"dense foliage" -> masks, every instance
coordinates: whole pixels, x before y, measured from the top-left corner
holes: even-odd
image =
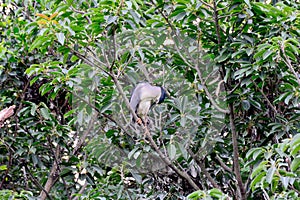
[[[170,1],[112,0],[70,1],[23,1],[14,0],[0,3],[0,110],[16,104],[15,114],[0,129],[1,138],[0,143],[0,199],[7,199],[121,199],[297,199],[300,195],[300,99],[300,4],[293,0],[257,2],[247,0],[223,1],[208,0],[198,1],[174,0]],[[147,127],[132,124],[128,99],[134,86],[142,80],[161,85],[168,90],[168,97],[165,103],[153,107],[150,113],[150,123]]]

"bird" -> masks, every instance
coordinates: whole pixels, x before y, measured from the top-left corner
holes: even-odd
[[[155,104],[159,104],[163,102],[165,100],[166,96],[166,91],[163,87],[159,86],[154,86],[147,82],[141,82],[143,83],[138,83],[134,89],[131,95],[130,102],[130,106],[134,112],[135,112],[138,118],[136,122],[137,122],[140,126],[143,122],[145,126],[148,122],[147,120],[147,116],[149,111]],[[134,118],[133,121],[135,121]]]

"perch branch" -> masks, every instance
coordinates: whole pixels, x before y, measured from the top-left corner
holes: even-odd
[[[220,164],[222,168],[230,173],[232,173],[232,169],[226,165],[218,155],[216,155],[216,158],[219,163]]]
[[[174,165],[168,157],[164,155],[154,141],[147,127],[146,126],[142,126],[145,132],[145,135],[150,142],[150,143],[152,147],[158,154],[165,164],[171,168],[179,175],[183,178],[187,180],[190,185],[196,190],[199,190],[199,188],[196,184],[186,172],[179,169]],[[112,76],[113,80],[116,86],[118,91],[121,95],[128,109],[129,109],[135,120],[139,119],[138,118],[136,114],[132,108],[131,107],[129,101],[124,92],[118,80],[115,76]]]

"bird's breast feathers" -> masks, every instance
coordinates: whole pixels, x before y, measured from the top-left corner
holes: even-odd
[[[151,99],[145,99],[141,101],[140,102],[138,106],[137,113],[139,115],[143,115],[141,116],[146,115],[148,114],[146,113],[148,113],[151,106]]]

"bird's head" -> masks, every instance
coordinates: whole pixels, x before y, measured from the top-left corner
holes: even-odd
[[[162,87],[160,87],[161,91],[161,92],[158,103],[159,104],[163,102],[167,95],[167,94],[166,90]]]

